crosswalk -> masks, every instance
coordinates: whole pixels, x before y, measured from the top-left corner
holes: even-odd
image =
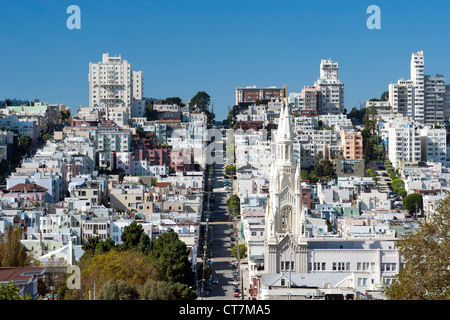
[[[235,222],[223,221],[211,221],[207,223],[210,225],[233,225],[234,223]],[[202,222],[199,224],[204,225],[208,224],[206,223],[208,222]]]

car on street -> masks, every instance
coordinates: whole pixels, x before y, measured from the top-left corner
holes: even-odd
[[[219,280],[216,278],[213,279],[213,284],[216,285],[219,283]]]

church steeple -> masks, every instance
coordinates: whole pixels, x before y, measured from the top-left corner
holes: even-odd
[[[290,113],[288,104],[282,106],[280,113],[280,118],[278,124],[277,135],[276,139],[277,147],[277,159],[278,163],[287,163],[292,164],[293,160],[293,142],[294,138],[293,133]]]
[[[274,137],[275,141],[276,153],[275,159],[271,165],[270,178],[269,199],[267,208],[266,229],[265,234],[266,238],[265,247],[265,269],[269,273],[279,273],[286,269],[287,264],[296,272],[303,273],[307,268],[307,252],[305,243],[306,211],[302,210],[301,173],[300,161],[294,161],[294,137],[292,119],[289,109],[289,105],[285,102],[280,112],[280,116],[277,133]]]

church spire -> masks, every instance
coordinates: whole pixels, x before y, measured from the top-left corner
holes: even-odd
[[[280,112],[280,117],[278,127],[278,131],[277,135],[278,141],[287,141],[285,140],[293,141],[293,133],[292,128],[291,117],[288,104],[284,104],[281,111]]]

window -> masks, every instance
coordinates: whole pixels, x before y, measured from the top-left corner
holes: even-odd
[[[358,285],[359,287],[363,287],[367,286],[367,278],[358,278]]]

